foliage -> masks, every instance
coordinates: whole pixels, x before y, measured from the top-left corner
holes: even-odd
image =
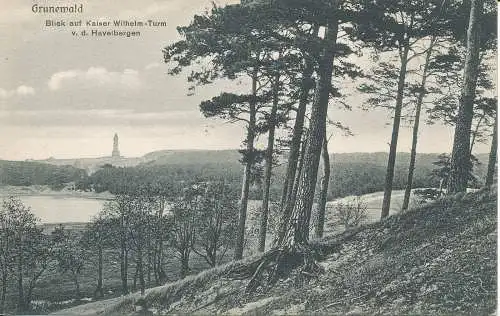
[[[170,223],[171,221],[171,245],[175,250],[180,260],[181,266],[181,277],[186,276],[189,272],[189,258],[195,242],[195,236],[197,220],[196,216],[202,207],[201,195],[202,189],[199,184],[194,184],[184,188],[181,194],[176,200],[171,210]]]
[[[214,181],[223,177],[226,184],[236,191],[242,180],[241,169],[236,152],[228,152],[218,153],[213,159],[225,162],[219,164],[211,160],[205,164],[202,157],[214,155],[209,151],[201,151],[196,159],[192,157],[186,157],[186,164],[181,164],[179,160],[172,163],[160,161],[156,164],[149,164],[123,168],[117,167],[99,170],[90,176],[91,186],[98,191],[122,192],[133,191],[127,187],[161,188],[168,197],[175,197],[183,186],[191,180],[195,182]],[[340,154],[333,154],[328,198],[330,199],[352,195],[361,195],[381,191],[383,187],[387,157],[387,153],[344,153]],[[439,186],[439,179],[429,177],[434,167],[433,163],[436,159],[435,154],[417,154],[417,160],[414,181],[414,187]],[[404,153],[398,153],[396,164],[394,184],[394,189],[401,189],[405,186],[407,166],[410,154]],[[271,185],[271,200],[277,200],[281,193],[282,188],[279,180],[285,176],[284,167],[280,158],[274,170],[274,178]],[[261,199],[261,193],[257,187],[252,187],[250,193],[250,199]],[[484,171],[480,164],[475,171],[480,180],[484,177]],[[478,159],[483,163],[487,162],[487,157],[478,154]],[[157,180],[158,184],[154,185]]]
[[[443,153],[437,156],[438,160],[434,161],[432,164],[436,166],[431,172],[431,177],[439,181],[439,186],[442,190],[445,188],[449,178],[451,165],[451,159],[448,153]],[[470,163],[472,167],[469,173],[469,185],[473,187],[478,187],[481,177],[477,175],[478,169],[481,166],[482,162],[477,158],[473,155],[471,155],[471,161]]]
[[[70,273],[75,285],[75,294],[76,298],[80,298],[81,295],[80,290],[79,277],[81,273],[87,257],[86,252],[84,248],[81,234],[69,231],[64,228],[65,227],[61,225],[52,232],[51,236],[54,243],[54,255],[57,261],[59,270],[63,273]]]
[[[448,52],[435,61],[433,65],[437,85],[445,89],[440,90],[433,102],[433,106],[426,110],[429,116],[428,123],[433,123],[433,121],[440,121],[444,124],[453,126],[457,123],[458,107],[460,92],[459,88],[462,84],[464,58],[462,57],[465,53],[463,48],[451,47]],[[473,147],[476,142],[484,143],[489,139],[496,114],[497,98],[490,95],[489,91],[493,90],[493,81],[491,77],[492,69],[490,65],[491,55],[485,53],[479,66],[477,85],[473,107],[473,120],[471,134],[472,140],[470,146]]]
[[[237,193],[223,182],[206,182],[199,184],[202,186],[201,199],[201,206],[196,215],[196,234],[193,249],[197,254],[204,258],[211,267],[221,263],[228,248],[234,244],[233,239],[236,231],[237,215]]]
[[[95,192],[101,192],[108,191],[114,194],[125,194],[137,192],[151,192],[146,194],[165,195],[169,197],[174,197],[178,195],[186,182],[193,181],[203,181],[219,177],[223,174],[228,182],[235,183],[239,181],[240,177],[241,166],[237,161],[220,163],[212,162],[204,163],[202,158],[205,152],[200,152],[197,160],[183,163],[178,161],[174,164],[149,164],[139,165],[135,167],[118,167],[110,166],[105,168],[101,168],[89,177],[90,185]]]
[[[43,163],[24,161],[4,161],[0,161],[0,185],[26,186],[33,185],[49,185],[51,188],[59,190],[64,187],[65,184],[72,182],[78,182],[86,176],[85,170],[76,168],[71,166],[55,166],[47,163]]]
[[[367,216],[367,205],[365,201],[361,197],[357,196],[346,202],[340,202],[336,203],[335,208],[335,214],[339,219],[340,223],[347,229],[359,226],[362,222]]]
[[[442,196],[443,192],[440,192],[439,190],[432,188],[428,188],[426,189],[418,189],[413,192],[418,198],[417,204],[422,204],[431,201],[433,201]]]
[[[45,272],[53,258],[52,251],[52,243],[37,225],[39,220],[35,217],[30,208],[26,206],[18,199],[14,197],[5,198],[0,212],[1,247],[0,251],[1,255],[2,291],[2,310],[4,307],[7,288],[7,282],[12,278],[16,279],[17,289],[16,307],[19,314],[29,310],[32,298],[33,291],[43,273]]]

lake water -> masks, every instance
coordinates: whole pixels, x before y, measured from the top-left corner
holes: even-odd
[[[19,197],[26,205],[30,206],[34,214],[44,223],[89,222],[101,209],[106,200],[81,197],[63,196],[35,195],[27,195]],[[369,221],[377,221],[379,218],[383,195],[382,191],[363,196],[364,200],[367,204],[368,208],[368,214]],[[397,212],[401,209],[403,195],[403,191],[398,191],[394,190],[392,195],[390,215]],[[333,206],[336,202],[329,202]]]
[[[39,218],[40,218],[42,223],[54,223],[77,222],[88,222],[101,210],[105,200],[87,198],[77,197],[49,196],[19,196],[23,203],[31,207],[33,213]]]

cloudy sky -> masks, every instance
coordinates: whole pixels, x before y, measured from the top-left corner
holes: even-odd
[[[195,95],[189,96],[184,78],[167,76],[161,49],[179,38],[175,26],[187,24],[195,13],[200,13],[211,6],[211,0],[81,0],[84,4],[84,15],[56,15],[34,14],[31,10],[32,3],[47,5],[81,3],[76,0],[1,0],[0,18],[0,159],[22,160],[28,159],[86,157],[110,155],[113,135],[116,131],[120,137],[120,148],[123,155],[128,157],[139,156],[151,151],[165,149],[219,149],[238,148],[243,138],[242,126],[228,124],[220,120],[203,118],[198,109],[199,102],[223,91],[246,88],[230,82],[223,82],[196,91]],[[391,130],[389,125],[390,114],[381,110],[347,112],[333,107],[329,111],[330,118],[349,126],[356,136],[347,138],[335,132],[330,147],[332,152],[387,151]],[[90,29],[75,27],[45,27],[47,19],[57,20],[62,17],[66,21],[79,20],[150,19],[167,22],[167,27],[141,28],[141,36],[136,38],[89,38],[71,36],[71,30]],[[447,152],[451,145],[453,129],[435,125],[422,127],[419,152]],[[398,151],[410,151],[411,129],[402,127]],[[347,101],[356,107],[362,98],[354,93]],[[478,151],[486,152],[489,146],[477,146]],[[224,4],[226,0],[218,0],[217,3]]]

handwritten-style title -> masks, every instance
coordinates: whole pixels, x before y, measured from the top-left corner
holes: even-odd
[[[84,5],[81,3],[76,3],[64,5],[42,5],[38,3],[36,3],[32,5],[31,9],[33,13],[50,14],[66,14],[83,13],[84,9]]]

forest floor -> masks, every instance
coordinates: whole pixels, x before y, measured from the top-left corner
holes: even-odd
[[[126,297],[82,305],[61,311],[59,315],[124,315],[209,314],[219,313],[230,314],[321,314],[334,315],[365,314],[392,315],[396,314],[455,315],[490,315],[496,312],[497,273],[497,187],[477,192],[450,196],[411,210],[403,214],[396,214],[380,222],[369,224],[315,241],[311,245],[324,272],[318,276],[310,277],[297,270],[272,285],[258,287],[253,293],[244,293],[249,279],[232,279],[231,272],[236,267],[256,259],[256,256],[223,265],[163,286],[149,289],[144,297],[134,293]]]

